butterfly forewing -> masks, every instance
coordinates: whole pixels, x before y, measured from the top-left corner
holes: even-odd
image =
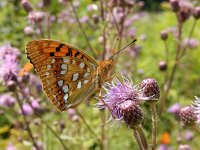
[[[92,93],[95,87],[92,77],[92,74],[96,71],[97,63],[90,57],[81,50],[66,44],[61,43],[57,41],[47,40],[38,40],[36,41],[32,41],[27,44],[26,49],[28,57],[34,66],[41,79],[43,84],[43,88],[45,92],[54,105],[60,110],[64,110],[77,104],[81,102],[83,98]]]

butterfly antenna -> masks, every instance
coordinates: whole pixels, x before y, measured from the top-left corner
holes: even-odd
[[[119,38],[117,38],[113,44],[112,48],[111,49],[111,53],[113,51],[116,44],[119,40]]]
[[[112,59],[115,55],[119,53],[131,45],[138,40],[136,39],[135,39],[132,41],[126,46],[118,51],[112,55],[109,59]],[[116,43],[116,42],[115,41],[115,43]]]

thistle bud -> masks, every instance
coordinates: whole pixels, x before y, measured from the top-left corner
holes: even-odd
[[[170,4],[172,9],[172,11],[177,12],[178,12],[180,8],[179,5],[179,1],[177,0],[170,0]]]
[[[29,4],[28,0],[21,0],[21,3],[26,12],[29,13],[31,10],[32,12],[32,7],[30,3]]]
[[[99,20],[99,18],[97,14],[93,14],[92,16],[94,23],[94,24],[98,24]]]
[[[167,69],[167,63],[164,61],[160,61],[159,66],[159,70],[162,71],[166,71]]]
[[[16,89],[16,82],[12,80],[9,80],[6,84],[7,88],[11,91],[15,91]]]
[[[167,40],[168,36],[168,33],[165,31],[161,31],[160,36],[161,39],[163,40]]]
[[[189,18],[192,14],[192,7],[190,3],[182,2],[184,3],[180,3],[180,11],[178,13],[178,18],[180,22],[185,22],[188,18],[189,20]]]
[[[150,79],[145,79],[140,83],[140,87],[142,90],[142,96],[144,97],[148,97],[153,100],[158,99],[159,99],[160,95],[160,92],[159,87],[156,80],[152,78],[148,78]]]
[[[185,107],[180,110],[180,115],[179,113],[181,120],[185,126],[194,126],[196,124],[197,120],[197,116],[194,109],[192,107],[188,106]]]
[[[199,19],[200,17],[200,7],[195,7],[197,8],[194,8],[193,12],[193,16],[195,19]]]
[[[141,109],[137,104],[136,106],[136,103],[131,100],[127,100],[123,102],[118,106],[121,113],[121,115],[123,119],[126,124],[127,125],[131,128],[133,129],[135,127],[140,124],[141,124],[144,119],[144,117],[143,113]]]

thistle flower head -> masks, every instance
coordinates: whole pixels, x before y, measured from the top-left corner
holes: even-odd
[[[100,108],[105,108],[107,107],[110,111],[113,119],[120,120],[121,120],[126,123],[129,127],[133,128],[136,125],[140,124],[143,120],[143,113],[141,109],[138,104],[139,104],[140,100],[140,95],[141,91],[140,91],[138,86],[133,84],[132,80],[130,79],[128,79],[123,76],[122,75],[123,81],[124,82],[121,82],[117,79],[115,83],[114,82],[110,83],[107,83],[107,86],[105,87],[104,88],[106,92],[106,94],[102,96],[101,100],[100,98],[100,103],[96,105]]]

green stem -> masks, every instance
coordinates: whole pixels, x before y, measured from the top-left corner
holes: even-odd
[[[144,150],[144,148],[140,138],[139,134],[137,130],[134,130],[134,136],[136,140],[140,150]]]
[[[139,133],[142,144],[143,144],[144,150],[149,150],[148,144],[144,133],[143,129],[141,125],[140,125],[136,127],[137,132]]]
[[[22,104],[18,95],[17,91],[15,91],[16,99],[20,109],[22,113],[23,118],[26,126],[27,131],[32,141],[34,146],[35,146],[36,150],[39,150],[39,148],[34,138],[31,130],[27,119],[26,116],[26,115],[22,107]]]
[[[191,29],[188,37],[188,40],[185,47],[183,49],[181,55],[180,53],[180,58],[182,58],[185,54],[189,44],[191,38],[193,34],[194,30],[196,26],[197,20],[195,19],[194,21]]]
[[[156,107],[156,103],[154,102],[151,103],[152,117],[152,150],[155,150],[156,148],[156,140],[157,126],[157,118]]]

